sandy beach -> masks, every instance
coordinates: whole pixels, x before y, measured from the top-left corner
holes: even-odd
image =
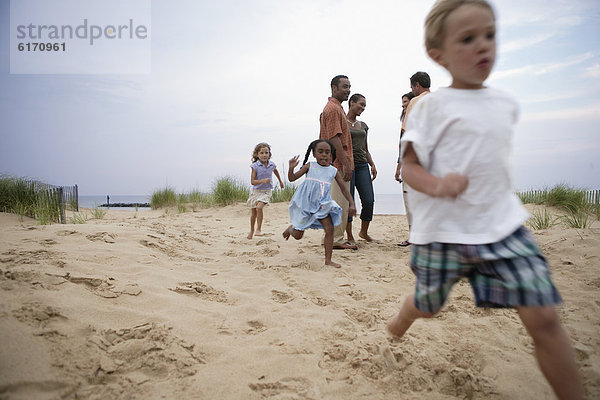
[[[264,236],[248,240],[249,210],[244,204],[177,214],[176,210],[130,211],[110,210],[103,219],[89,219],[86,224],[46,225],[0,212],[0,399],[8,399],[315,399],[549,399],[554,398],[535,361],[532,343],[514,310],[476,309],[468,282],[457,283],[443,312],[432,320],[416,322],[403,339],[393,339],[385,331],[385,323],[396,313],[404,297],[413,291],[414,277],[408,266],[409,249],[394,245],[407,236],[406,218],[401,215],[375,216],[370,231],[377,243],[359,242],[359,251],[334,250],[334,260],[344,265],[340,270],[324,266],[320,231],[309,231],[301,241],[285,241],[280,234],[288,224],[287,203],[276,203],[265,209]],[[591,228],[577,230],[560,225],[534,233],[549,262],[557,286],[565,300],[559,315],[572,339],[588,399],[600,399],[600,222],[595,221]]]

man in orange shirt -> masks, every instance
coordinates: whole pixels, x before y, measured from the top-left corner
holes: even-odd
[[[328,101],[320,117],[320,139],[328,139],[334,144],[336,151],[336,159],[333,164],[338,170],[342,176],[347,189],[349,192],[352,174],[354,167],[351,135],[344,110],[343,109],[341,103],[348,100],[351,85],[347,76],[343,75],[338,75],[332,79],[331,84],[332,96],[328,98]],[[334,227],[334,249],[348,249],[357,250],[357,245],[344,241],[344,235],[348,218],[348,209],[349,205],[348,201],[344,196],[337,182],[333,182],[331,189],[331,196],[333,200],[341,206],[343,210],[342,221],[340,225]]]

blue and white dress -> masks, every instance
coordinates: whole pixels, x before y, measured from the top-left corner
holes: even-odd
[[[319,220],[331,216],[334,227],[340,224],[343,210],[331,197],[330,193],[332,181],[334,180],[337,173],[337,169],[331,165],[324,167],[312,161],[303,183],[298,187],[290,201],[289,208],[291,223],[294,229],[303,231],[309,228],[316,229],[321,229],[323,228]]]

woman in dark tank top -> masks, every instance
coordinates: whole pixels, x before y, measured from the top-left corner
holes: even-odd
[[[349,98],[349,109],[347,115],[347,120],[350,130],[352,138],[353,154],[355,167],[352,176],[350,190],[352,198],[354,197],[355,187],[358,192],[361,202],[361,228],[359,233],[359,237],[367,241],[373,241],[373,238],[369,236],[368,229],[373,217],[374,198],[374,194],[372,182],[377,176],[377,170],[368,149],[367,139],[368,127],[366,123],[357,120],[356,118],[361,115],[366,107],[366,99],[363,95],[356,93]],[[349,242],[354,243],[354,237],[352,231],[352,217],[349,217],[346,231]]]

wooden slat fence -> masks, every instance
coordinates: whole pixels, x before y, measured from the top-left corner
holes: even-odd
[[[66,222],[65,210],[68,209],[78,212],[78,186],[77,184],[73,186],[62,186],[46,185],[47,187],[41,190],[46,192],[46,196],[49,201],[58,202],[59,216],[60,223],[65,224]]]
[[[67,223],[65,212],[67,208],[73,211],[78,211],[78,185],[70,186],[60,186],[52,185],[36,181],[25,181],[27,185],[33,188],[33,190],[37,196],[39,202],[44,205],[43,209],[48,211],[48,215],[46,216],[49,220],[59,222],[63,224]]]
[[[543,202],[548,194],[548,190],[529,190],[531,191],[518,192],[519,197],[526,203],[539,203]],[[584,192],[586,201],[590,204],[600,204],[600,190],[589,190]]]

